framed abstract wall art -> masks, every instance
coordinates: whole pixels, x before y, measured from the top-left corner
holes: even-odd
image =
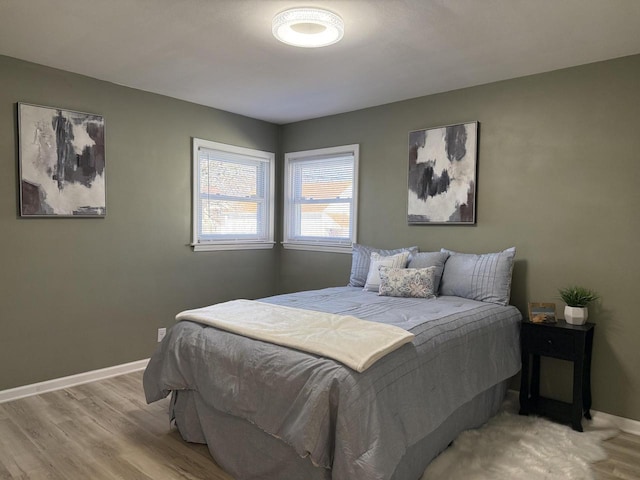
[[[478,148],[478,122],[465,123],[413,131],[409,133],[408,214],[408,224],[476,224],[476,184]]]
[[[106,213],[105,164],[105,125],[104,118],[98,115],[24,103],[18,103],[20,193],[20,214],[24,217],[104,217]]]

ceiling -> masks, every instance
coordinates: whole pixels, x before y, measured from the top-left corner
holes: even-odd
[[[572,66],[640,53],[640,0],[328,0],[324,1],[252,0],[0,0],[0,54],[281,124]],[[340,14],[345,22],[345,37],[338,44],[318,49],[301,49],[278,43],[271,34],[271,19],[277,12],[296,6],[320,6]]]

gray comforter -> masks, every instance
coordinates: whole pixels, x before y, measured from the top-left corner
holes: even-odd
[[[144,375],[144,387],[147,401],[152,402],[165,397],[173,390],[196,389],[210,406],[220,411],[242,418],[291,446],[302,457],[308,456],[315,465],[332,470],[332,478],[338,480],[389,480],[406,450],[439,426],[448,415],[481,392],[515,374],[520,369],[519,336],[520,312],[515,308],[452,297],[425,299],[382,297],[355,287],[337,287],[267,298],[261,301],[282,305],[354,316],[363,319],[396,325],[414,333],[414,341],[389,354],[360,374],[330,359],[258,341],[187,321],[180,322],[171,329],[152,357]]]

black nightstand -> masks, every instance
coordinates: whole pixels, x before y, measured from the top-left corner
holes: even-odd
[[[520,415],[537,414],[549,417],[557,421],[570,424],[574,430],[582,432],[582,416],[591,420],[591,384],[590,375],[593,339],[595,324],[571,325],[562,320],[554,324],[535,324],[526,319],[521,324],[522,365],[520,395]],[[548,356],[573,362],[573,403],[568,403],[541,397],[539,393],[540,388],[540,356]],[[530,357],[533,358],[530,377],[529,374]]]

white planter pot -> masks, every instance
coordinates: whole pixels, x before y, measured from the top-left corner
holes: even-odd
[[[588,316],[588,311],[587,307],[575,307],[565,306],[564,313],[565,319],[567,323],[574,325],[582,325],[586,323]]]

